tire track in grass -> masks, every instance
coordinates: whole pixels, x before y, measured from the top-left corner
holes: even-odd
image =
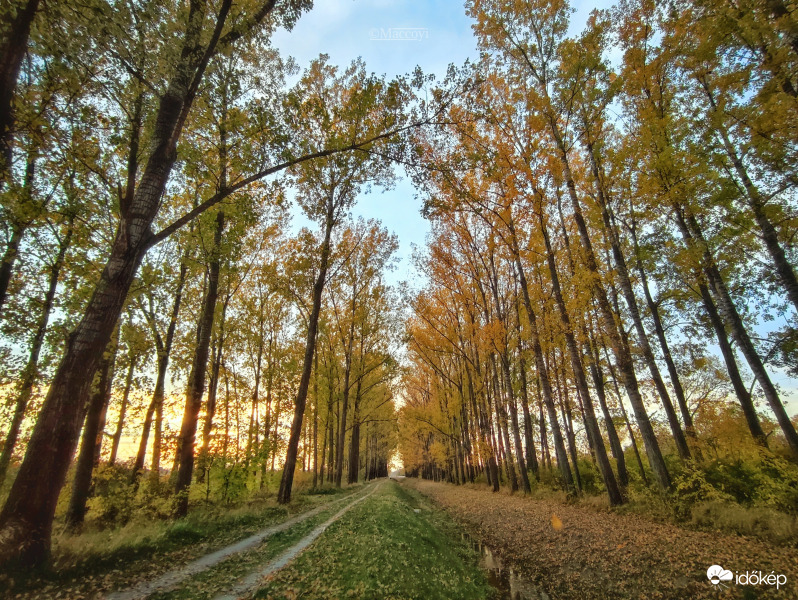
[[[249,596],[259,588],[261,580],[279,570],[288,564],[315,541],[325,530],[355,506],[369,497],[384,483],[380,482],[372,487],[368,493],[352,501],[325,522],[317,527],[298,542],[261,568],[247,576],[231,589],[216,596],[212,600],[236,600],[243,596]]]
[[[130,588],[111,593],[105,596],[106,600],[142,600],[156,593],[170,591],[186,580],[197,575],[235,555],[253,549],[272,536],[288,529],[313,517],[350,498],[346,496],[323,504],[309,511],[302,513],[283,522],[266,528],[240,541],[215,551],[187,564],[169,571],[154,579],[142,582]]]

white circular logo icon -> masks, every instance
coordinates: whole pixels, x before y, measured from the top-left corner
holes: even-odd
[[[723,582],[732,580],[733,576],[732,572],[724,569],[718,565],[713,565],[708,568],[707,572],[707,576],[709,580],[713,585],[717,585]]]

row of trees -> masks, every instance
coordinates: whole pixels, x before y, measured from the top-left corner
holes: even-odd
[[[0,273],[0,317],[3,329],[3,381],[8,405],[0,471],[10,480],[15,458],[23,455],[0,514],[0,563],[46,561],[58,498],[77,450],[68,521],[80,523],[107,429],[112,431],[108,462],[117,462],[126,431],[135,431],[137,450],[129,476],[134,487],[147,465],[154,476],[171,465],[176,515],[186,514],[192,482],[203,481],[215,459],[248,466],[250,485],[257,486],[267,465],[284,465],[278,499],[289,502],[296,463],[336,482],[386,472],[395,439],[393,428],[392,292],[381,279],[397,242],[375,223],[352,223],[349,212],[361,191],[393,182],[393,162],[409,153],[409,131],[435,124],[468,81],[456,73],[432,94],[417,94],[432,81],[420,74],[391,81],[367,73],[361,61],[341,70],[320,57],[290,88],[285,83],[298,69],[269,46],[270,33],[278,26],[289,28],[311,4],[303,0],[152,2],[121,3],[90,0],[79,6],[19,0],[3,11],[2,148],[0,180],[5,248]],[[289,236],[285,209],[291,199],[316,229]]]
[[[555,463],[562,486],[575,493],[580,487],[578,431],[600,474],[611,505],[625,502],[629,475],[622,440],[632,446],[641,478],[650,472],[661,490],[671,490],[672,474],[665,456],[671,452],[684,462],[700,459],[702,446],[688,389],[696,366],[713,364],[699,344],[717,346],[741,414],[755,443],[798,460],[798,435],[772,377],[774,365],[795,373],[795,228],[796,68],[793,17],[779,3],[673,2],[624,1],[611,11],[593,13],[584,32],[576,38],[567,37],[569,5],[561,0],[510,2],[491,0],[468,3],[483,56],[478,66],[484,85],[470,104],[452,109],[456,125],[422,140],[429,169],[419,178],[428,191],[427,209],[435,225],[427,256],[419,261],[430,282],[418,295],[408,327],[414,371],[407,381],[408,401],[401,411],[401,447],[405,465],[427,475],[465,482],[483,473],[495,491],[503,478],[514,489],[530,490],[530,476]],[[758,322],[778,317],[780,322],[763,339]],[[762,417],[755,406],[761,397],[769,415]],[[666,431],[651,417],[654,411],[663,415]]]

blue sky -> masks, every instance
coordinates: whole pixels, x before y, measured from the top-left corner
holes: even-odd
[[[441,78],[450,62],[460,66],[467,59],[477,58],[476,41],[471,30],[471,19],[466,15],[464,5],[457,2],[437,0],[426,2],[403,0],[318,0],[311,11],[302,16],[292,31],[279,30],[273,38],[273,45],[285,56],[293,56],[302,69],[321,53],[329,54],[331,64],[344,66],[361,56],[369,71],[392,77],[408,73],[419,65],[425,73],[434,73]],[[395,282],[414,280],[410,258],[413,245],[423,246],[430,226],[420,215],[420,200],[414,199],[414,188],[408,180],[402,178],[393,190],[382,193],[379,189],[361,197],[353,211],[353,215],[378,219],[400,239],[399,266],[390,278]],[[419,28],[425,32],[412,41],[371,39],[398,28]],[[582,28],[593,5],[575,4],[577,10],[572,21],[572,31],[577,32]],[[296,218],[296,223],[302,223],[304,219]]]
[[[317,0],[313,9],[301,17],[291,32],[280,30],[273,36],[273,45],[285,56],[293,56],[302,69],[321,53],[329,54],[331,63],[344,66],[360,56],[365,62],[368,70],[391,77],[411,72],[418,64],[424,72],[442,76],[450,62],[460,66],[466,59],[477,57],[476,42],[471,29],[472,20],[466,15],[463,3],[440,0],[424,2],[404,0]],[[393,189],[384,193],[379,190],[360,196],[352,215],[378,219],[399,237],[399,267],[389,277],[392,283],[404,281],[421,283],[414,274],[410,258],[413,246],[423,247],[430,226],[420,215],[420,200],[415,200],[413,186],[407,179],[401,179]],[[577,35],[583,28],[592,9],[609,7],[613,4],[606,0],[574,2],[569,35]],[[386,41],[373,38],[395,28],[421,28],[425,33],[412,41]],[[785,388],[784,398],[789,410],[794,411],[798,405],[797,393],[793,381],[782,373],[772,371],[775,380]],[[300,217],[295,220],[295,226],[305,221]]]

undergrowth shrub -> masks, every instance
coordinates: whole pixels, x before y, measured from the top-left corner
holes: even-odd
[[[761,538],[777,544],[798,546],[798,522],[795,517],[773,509],[756,507],[748,508],[732,502],[704,502],[693,507],[691,514],[691,523],[699,527]]]
[[[703,502],[722,502],[732,500],[732,496],[718,489],[708,481],[705,471],[694,463],[688,463],[681,472],[673,478],[673,488],[670,498],[670,506],[675,517],[679,520],[690,519],[692,508],[696,505]]]
[[[87,503],[88,509],[101,524],[108,525],[117,523],[123,525],[127,523],[141,506],[134,486],[130,484],[130,478],[129,471],[119,466],[103,464],[96,468],[93,479],[93,495]]]

